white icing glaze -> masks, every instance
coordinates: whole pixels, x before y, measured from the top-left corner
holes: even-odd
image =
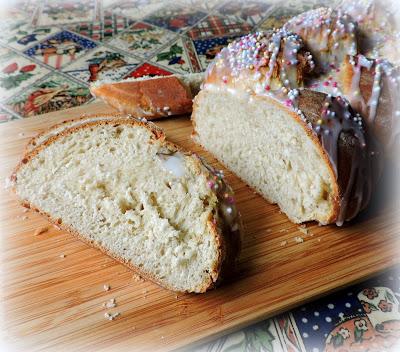
[[[173,174],[175,177],[180,178],[184,176],[186,171],[185,167],[185,163],[184,156],[183,154],[179,152],[174,152],[176,153],[169,154],[165,154],[159,153],[157,154],[162,163],[163,167],[169,172]]]

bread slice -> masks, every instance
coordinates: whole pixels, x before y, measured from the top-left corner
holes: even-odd
[[[302,74],[307,67],[301,40],[294,35],[283,30],[279,30],[271,34],[257,33],[246,36],[224,48],[210,67],[202,89],[195,99],[192,116],[194,139],[230,169],[272,203],[277,203],[292,221],[298,223],[315,220],[322,224],[336,223],[340,225],[356,216],[359,211],[366,207],[370,198],[373,181],[373,162],[377,155],[371,150],[368,136],[360,116],[356,115],[345,100],[300,87]]]
[[[119,111],[130,114],[135,117],[145,117],[149,120],[174,115],[178,115],[191,113],[192,109],[192,100],[199,90],[204,77],[204,73],[192,73],[194,74],[148,77],[134,78],[123,80],[118,82],[106,81],[98,81],[92,84],[90,88],[91,93]]]
[[[222,175],[208,166],[196,155],[183,151],[165,139],[164,133],[154,125],[145,123],[135,119],[115,118],[89,121],[69,126],[55,135],[50,134],[47,140],[25,155],[12,176],[15,191],[25,206],[32,208],[47,216],[49,220],[130,267],[144,277],[150,279],[171,290],[185,292],[204,292],[215,285],[228,273],[233,271],[240,247],[241,224],[230,187],[223,180]]]
[[[38,134],[30,139],[25,148],[25,152],[29,152],[45,142],[45,141],[54,136],[56,136],[63,131],[67,129],[81,125],[88,122],[103,121],[111,121],[119,118],[134,119],[130,115],[118,114],[113,115],[107,114],[92,114],[90,115],[83,115],[79,118],[62,121],[62,122],[52,126],[50,128],[43,131]]]

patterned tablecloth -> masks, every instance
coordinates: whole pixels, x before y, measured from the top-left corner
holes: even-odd
[[[278,4],[271,1],[248,1],[238,2],[226,1],[176,0],[170,3],[147,0],[119,1],[106,0],[22,1],[15,2],[6,9],[2,3],[0,29],[0,121],[5,122],[16,119],[33,118],[40,114],[86,104],[93,100],[88,89],[89,83],[101,78],[118,79],[148,75],[168,75],[172,73],[202,72],[221,48],[238,36],[251,31],[278,27],[288,18],[300,12],[320,5],[322,1],[299,1],[288,0]],[[203,351],[294,351],[399,351],[400,329],[400,271],[398,267],[370,280],[224,337],[197,349]],[[324,2],[333,7],[336,0]]]

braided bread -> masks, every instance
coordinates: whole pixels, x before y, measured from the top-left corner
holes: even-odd
[[[279,205],[281,209],[294,223],[315,220],[322,224],[335,223],[341,225],[346,220],[352,220],[368,203],[374,182],[374,163],[378,162],[377,151],[360,116],[356,114],[344,98],[336,97],[304,88],[304,76],[313,71],[314,65],[312,57],[304,48],[303,42],[299,36],[281,28],[271,33],[258,33],[246,36],[224,48],[209,68],[202,89],[195,99],[192,117],[194,129],[193,138],[268,200]]]
[[[361,114],[365,122],[388,151],[392,150],[400,130],[399,118],[400,112],[399,103],[399,70],[386,60],[382,59],[369,59],[358,53],[357,45],[361,37],[356,24],[360,23],[364,29],[367,23],[375,23],[371,16],[377,15],[378,9],[371,1],[352,1],[350,6],[341,5],[338,11],[327,8],[321,8],[303,13],[288,21],[284,26],[300,35],[305,42],[315,60],[319,75],[312,77],[308,85],[313,89],[337,96],[342,95],[350,102],[355,111]],[[358,23],[345,11],[347,10],[358,19]]]
[[[332,68],[338,67],[348,55],[352,56],[357,54],[356,28],[356,24],[349,15],[344,13],[335,11],[330,8],[317,8],[303,13],[290,19],[283,27],[286,30],[300,35],[305,42],[307,47],[311,52],[315,60],[320,71],[324,72],[328,71]]]

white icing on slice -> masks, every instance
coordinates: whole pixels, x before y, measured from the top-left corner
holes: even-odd
[[[185,165],[184,158],[183,154],[182,154],[178,152],[175,153],[170,155],[162,154],[158,154],[162,163],[164,168],[178,178],[179,178],[185,175],[186,170],[185,169]]]

